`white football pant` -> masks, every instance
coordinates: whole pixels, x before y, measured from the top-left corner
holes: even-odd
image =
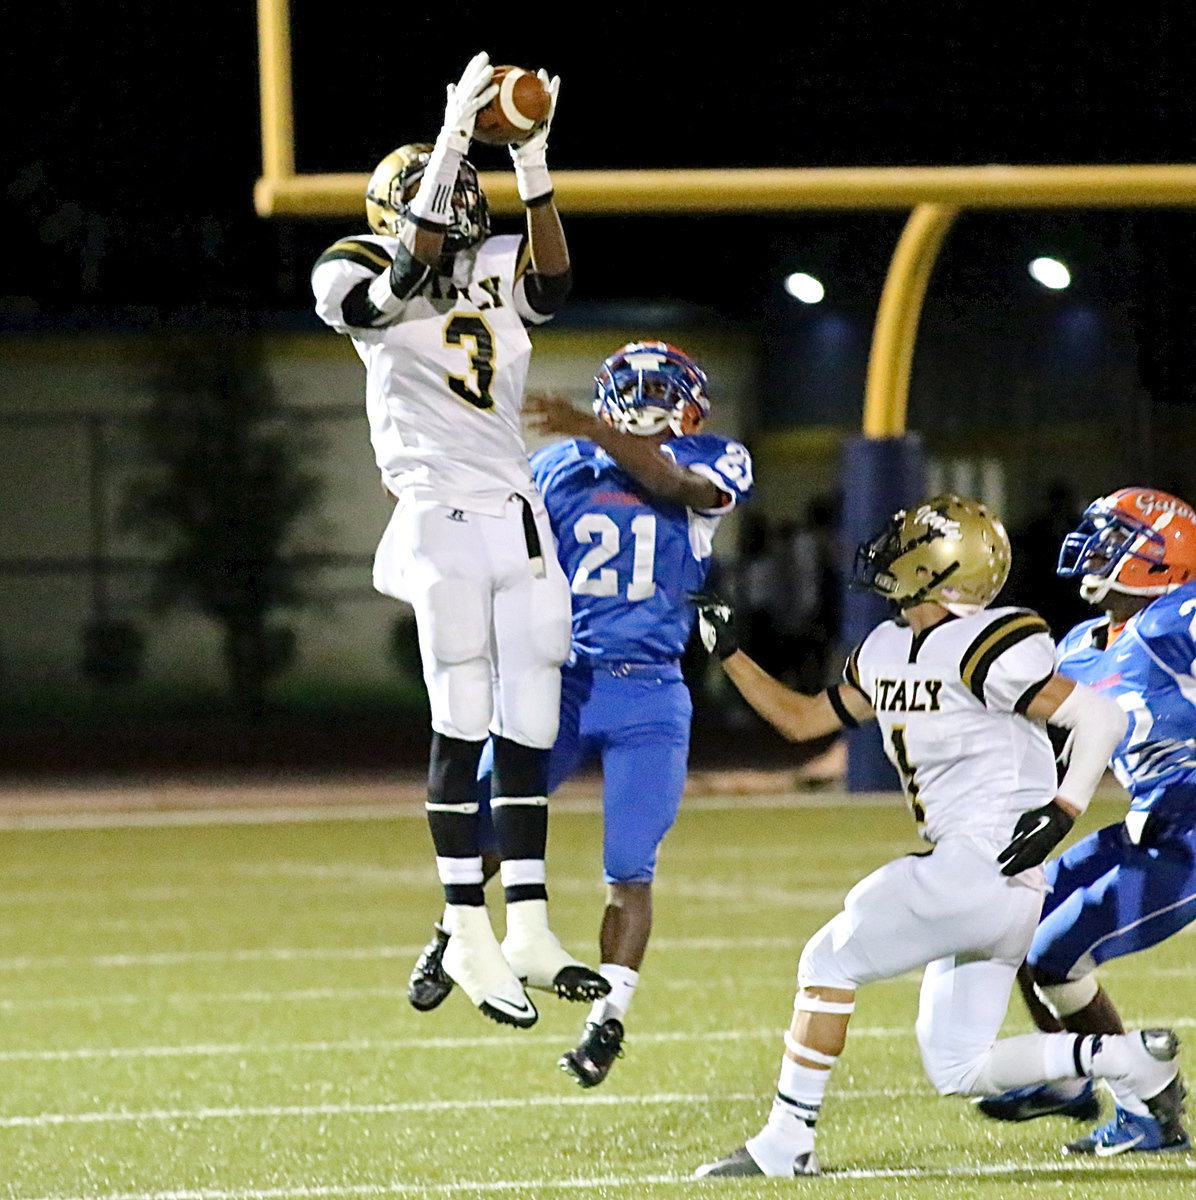
[[[952,838],[938,844],[931,855],[909,855],[885,865],[858,882],[845,897],[844,909],[812,937],[803,950],[799,967],[799,986],[855,990],[865,983],[892,978],[924,966],[916,1030],[926,1073],[939,1092],[961,1091],[963,1080],[990,1051],[1002,1026],[1016,972],[1030,945],[1041,912],[1042,892],[1001,875],[995,859],[1000,847],[981,839]]]
[[[560,667],[570,651],[571,605],[569,586],[558,561],[551,528],[541,498],[535,493],[525,500],[513,495],[499,516],[465,512],[431,501],[400,498],[375,553],[373,578],[376,591],[409,602],[415,610],[424,676],[435,732],[463,740],[482,741],[491,733],[534,748],[550,749],[555,740],[559,721]],[[529,554],[527,519],[534,519],[542,555],[535,565]]]

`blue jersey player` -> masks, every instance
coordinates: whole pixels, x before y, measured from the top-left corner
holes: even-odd
[[[692,704],[679,664],[695,620],[689,593],[701,590],[709,568],[714,535],[721,518],[752,491],[752,465],[747,449],[736,441],[701,432],[709,411],[705,373],[686,353],[661,341],[630,343],[605,360],[597,377],[593,417],[556,396],[530,396],[524,410],[542,432],[566,436],[532,455],[533,474],[547,506],[560,560],[572,592],[572,650],[562,672],[561,727],[548,764],[550,792],[588,761],[599,758],[603,770],[604,870],[608,891],[600,929],[601,971],[612,989],[591,1011],[578,1045],[561,1057],[560,1066],[584,1088],[602,1083],[622,1049],[625,1016],[634,994],[652,923],[652,885],[660,843],[676,818],[686,778]],[[437,944],[434,938],[412,974],[411,1001],[425,1010],[448,993],[436,976]]]
[[[1027,1003],[1041,1029],[1097,1034],[1124,1032],[1119,1015],[1094,975],[1098,964],[1156,945],[1196,920],[1196,513],[1182,500],[1154,489],[1124,488],[1091,504],[1062,546],[1058,574],[1082,578],[1081,595],[1106,615],[1077,625],[1058,643],[1058,671],[1110,694],[1130,716],[1128,731],[1112,757],[1112,769],[1132,800],[1125,820],[1085,837],[1047,865],[1050,890],[1021,978]],[[1134,1093],[1111,1085],[1116,1104],[1113,1120],[1065,1147],[1068,1153],[1101,1155],[1189,1149],[1189,1139],[1179,1122],[1162,1128]],[[1091,1081],[1018,1090],[978,1101],[981,1111],[998,1119],[1023,1120],[1051,1113],[1093,1118],[1100,1110]]]

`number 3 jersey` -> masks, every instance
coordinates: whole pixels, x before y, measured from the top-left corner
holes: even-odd
[[[317,314],[334,329],[349,336],[366,369],[366,405],[375,457],[386,486],[396,495],[403,491],[459,510],[498,515],[512,492],[528,492],[532,483],[519,419],[532,346],[525,326],[551,319],[529,305],[522,284],[529,262],[524,238],[498,235],[455,257],[453,280],[416,267],[417,284],[406,300],[391,296],[380,277],[390,273],[396,254],[406,254],[398,238],[367,234],[338,241],[319,257],[311,275]],[[383,296],[382,310],[372,304],[375,294]]]
[[[715,435],[699,434],[674,438],[660,447],[679,464],[712,481],[731,499],[724,507],[700,512],[650,497],[607,453],[589,441],[577,439],[549,445],[532,456],[533,476],[544,497],[558,546],[558,556],[572,589],[572,658],[576,662],[663,663],[680,659],[693,626],[694,608],[687,596],[702,586],[709,570],[714,535],[721,518],[752,491],[752,465],[747,449],[740,444]]]
[[[847,660],[843,680],[861,692],[876,712],[887,755],[896,768],[921,835],[931,843],[959,835],[980,838],[999,848],[1007,844],[1019,815],[1054,798],[1057,776],[1054,754],[1045,728],[1022,714],[1054,670],[1055,646],[1043,618],[1024,608],[995,608],[945,620],[916,636],[909,626],[892,619],[875,628]]]

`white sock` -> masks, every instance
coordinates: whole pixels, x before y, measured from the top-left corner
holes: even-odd
[[[609,994],[594,1002],[587,1021],[599,1024],[610,1018],[623,1019],[630,1006],[638,984],[639,972],[618,964],[602,963],[598,971],[612,985]]]
[[[1081,1076],[1074,1066],[1071,1050],[1074,1040],[1073,1035],[1032,1033],[999,1039],[988,1053],[962,1081],[961,1092],[968,1095],[986,1095],[1065,1078],[1075,1079]]]
[[[785,1110],[811,1125],[816,1121],[829,1080],[832,1071],[800,1065],[785,1055],[782,1061],[773,1113]]]
[[[772,1176],[791,1176],[795,1158],[814,1150],[815,1130],[786,1107],[774,1102],[767,1123],[759,1133],[745,1143],[747,1149],[766,1174]]]

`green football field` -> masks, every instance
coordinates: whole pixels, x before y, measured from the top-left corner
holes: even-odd
[[[923,1077],[912,1029],[918,980],[908,976],[864,990],[819,1124],[824,1177],[797,1181],[691,1181],[693,1167],[738,1145],[760,1125],[773,1090],[800,947],[862,873],[918,845],[898,796],[852,799],[819,792],[805,796],[690,797],[661,857],[655,935],[629,1022],[625,1056],[602,1087],[584,1092],[556,1068],[557,1056],[574,1042],[587,1010],[537,993],[542,1019],[528,1032],[490,1024],[457,993],[433,1014],[416,1014],[404,1000],[405,977],[440,908],[426,829],[420,809],[197,812],[11,820],[4,825],[0,962],[0,1197],[213,1200],[367,1197],[761,1197],[801,1192],[825,1197],[1003,1197],[1018,1183],[1042,1197],[1194,1197],[1196,1155],[1131,1156],[1091,1162],[1061,1157],[1059,1147],[1083,1128],[1058,1117],[1014,1126],[986,1122],[964,1099],[936,1097]],[[601,903],[600,818],[593,805],[570,800],[551,818],[550,883],[555,928],[569,947],[592,962]],[[1196,941],[1187,934],[1102,973],[1129,1023],[1174,1026],[1196,1048]],[[1116,818],[1115,801],[1099,801],[1076,832]],[[1006,1030],[1029,1028],[1015,1000]]]

